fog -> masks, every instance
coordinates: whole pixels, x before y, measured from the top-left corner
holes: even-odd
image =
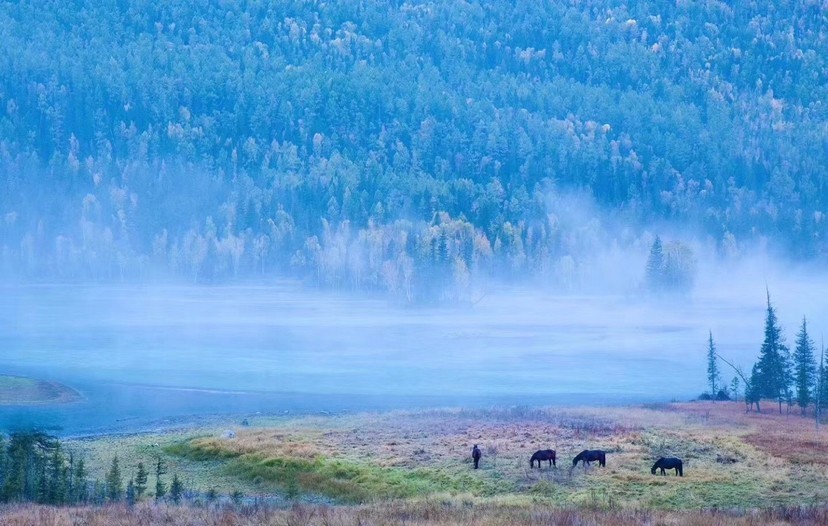
[[[215,286],[177,285],[9,285],[0,289],[0,369],[58,381],[79,389],[84,401],[62,407],[1,409],[2,426],[38,424],[66,434],[160,425],[173,417],[224,413],[357,410],[452,405],[604,404],[689,399],[705,390],[707,332],[711,329],[720,353],[749,371],[761,345],[767,286],[791,347],[804,314],[816,343],[828,319],[823,295],[825,276],[812,270],[787,268],[764,256],[714,266],[702,262],[694,289],[688,295],[651,297],[639,292],[640,267],[616,270],[628,274],[626,293],[561,293],[539,287],[487,283],[472,306],[404,307],[385,300],[310,289],[296,282]],[[734,375],[723,364],[725,383]]]

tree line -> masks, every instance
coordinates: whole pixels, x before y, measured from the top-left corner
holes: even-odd
[[[792,351],[788,346],[768,292],[764,331],[764,337],[757,360],[748,374],[719,354],[710,331],[707,354],[707,381],[711,391],[703,396],[707,399],[727,399],[732,395],[738,399],[740,380],[744,387],[744,401],[748,409],[755,407],[758,413],[761,409],[760,404],[762,400],[773,400],[777,402],[780,414],[785,403],[789,407],[798,406],[803,416],[809,406],[814,405],[817,416],[821,410],[828,408],[828,373],[824,359],[824,348],[820,350],[818,364],[815,345],[808,331],[808,321],[804,316]],[[723,361],[736,372],[730,384],[730,389],[722,384],[718,361]]]
[[[235,2],[163,0],[152,4],[24,1],[6,3],[0,14],[0,40],[9,53],[0,58],[0,271],[16,279],[112,280],[173,275],[204,283],[246,276],[298,276],[323,286],[384,291],[405,301],[463,297],[474,274],[539,275],[560,282],[584,267],[604,229],[618,244],[636,244],[637,238],[592,218],[577,224],[567,222],[559,196],[577,190],[614,214],[609,222],[641,226],[666,220],[694,226],[710,240],[711,250],[728,257],[757,242],[776,245],[798,258],[819,258],[828,252],[828,168],[823,133],[828,116],[821,101],[828,100],[827,47],[819,5],[760,0],[734,10],[723,4],[650,0],[628,6],[604,0],[582,3],[478,1],[460,3],[384,2]]]
[[[187,489],[177,473],[169,478],[167,465],[159,455],[148,468],[143,461],[131,468],[126,476],[117,455],[113,458],[103,480],[92,478],[83,459],[66,450],[58,439],[42,432],[14,432],[6,436],[0,434],[0,502],[9,503],[34,502],[39,504],[60,505],[101,504],[123,502],[132,505],[143,500],[151,499],[157,502],[168,502],[179,504],[185,496]],[[205,494],[206,501],[215,501],[218,497],[216,491],[212,489]],[[236,492],[230,496],[235,503],[241,500],[241,493]]]

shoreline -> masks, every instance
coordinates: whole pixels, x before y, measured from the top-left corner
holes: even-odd
[[[34,378],[26,376],[2,374],[0,378],[0,407],[23,407],[61,405],[70,404],[82,400],[83,396],[79,391],[62,383]]]

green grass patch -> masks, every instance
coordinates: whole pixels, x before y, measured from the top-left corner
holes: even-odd
[[[79,394],[72,389],[61,384],[23,377],[4,375],[0,375],[0,405],[28,405],[62,403],[72,402],[80,398]]]
[[[513,485],[491,479],[480,470],[475,474],[469,473],[465,466],[448,466],[441,468],[418,468],[414,469],[377,466],[371,463],[352,461],[347,459],[318,457],[311,460],[298,458],[270,457],[257,453],[240,454],[225,450],[218,445],[190,440],[165,447],[167,453],[198,461],[224,461],[224,472],[259,486],[280,488],[289,497],[294,498],[304,494],[318,494],[345,503],[361,503],[379,500],[412,498],[438,494],[468,494],[487,496],[514,491]]]
[[[194,442],[197,438],[186,439],[164,447],[164,452],[170,455],[181,457],[191,460],[201,461],[224,460],[239,457],[241,454],[221,447],[217,444],[208,442],[208,443],[195,444]]]

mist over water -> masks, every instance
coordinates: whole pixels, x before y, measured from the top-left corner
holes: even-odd
[[[627,403],[691,398],[705,390],[705,348],[708,329],[712,329],[720,354],[749,370],[761,343],[766,280],[791,346],[803,314],[808,316],[816,342],[827,318],[824,304],[813,288],[824,278],[743,266],[716,273],[708,270],[691,295],[645,298],[632,289],[618,294],[556,295],[540,288],[491,286],[475,305],[462,307],[404,308],[382,300],[309,290],[297,283],[219,286],[4,286],[0,306],[0,368],[5,371],[59,381],[78,389],[85,396],[83,402],[57,407],[0,409],[0,422],[5,428],[32,423],[70,433],[138,428],[177,417],[225,413],[383,409],[448,405]],[[723,368],[725,382],[734,374]]]

